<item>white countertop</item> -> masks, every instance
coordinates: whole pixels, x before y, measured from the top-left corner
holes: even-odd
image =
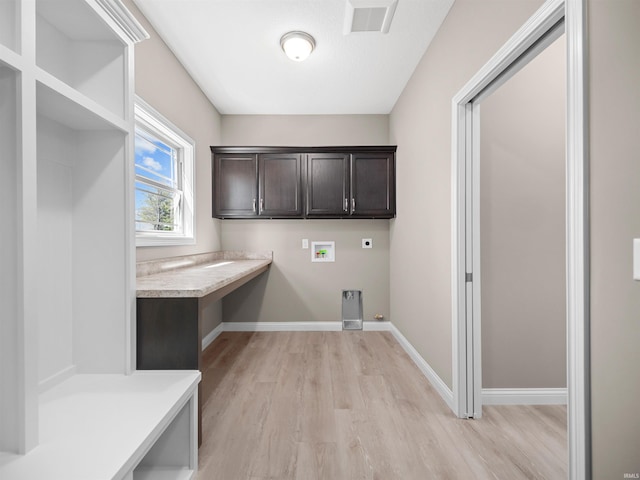
[[[223,288],[232,283],[258,271],[267,269],[272,262],[271,252],[252,253],[242,252],[214,252],[220,255],[208,254],[197,256],[166,259],[164,265],[174,266],[164,271],[161,266],[154,265],[153,273],[137,277],[137,298],[200,298]],[[155,261],[156,265],[163,261]]]

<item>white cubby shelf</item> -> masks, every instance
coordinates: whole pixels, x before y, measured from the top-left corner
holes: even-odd
[[[5,214],[2,225],[11,233],[1,237],[0,302],[3,306],[0,335],[0,478],[95,479],[192,479],[197,469],[197,388],[200,372],[136,372],[135,365],[135,242],[133,227],[133,155],[134,45],[149,36],[119,0],[0,0],[0,173],[0,198]]]
[[[176,480],[184,478],[192,479],[197,469],[197,447],[189,432],[196,428],[197,416],[197,398],[195,394],[200,377],[200,371],[157,371],[127,375],[76,375],[41,395],[39,400],[40,446],[27,455],[0,453],[0,477],[14,480],[30,480],[37,479],[60,480],[163,478]]]
[[[36,63],[40,68],[120,117],[124,117],[127,103],[125,98],[126,90],[125,74],[127,50],[123,46],[123,41],[95,10],[89,2],[65,0],[36,0]]]

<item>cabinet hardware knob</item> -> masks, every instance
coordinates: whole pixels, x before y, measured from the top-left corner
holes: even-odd
[[[254,214],[256,211],[256,200],[254,197],[252,203],[252,207]]]
[[[343,209],[346,213],[348,210],[348,198],[345,197],[344,200],[344,207]]]
[[[356,210],[356,203],[355,198],[352,198],[352,212],[355,212]]]
[[[261,214],[264,209],[264,200],[262,197],[260,200],[260,212]]]

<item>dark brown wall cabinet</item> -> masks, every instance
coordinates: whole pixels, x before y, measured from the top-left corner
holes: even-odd
[[[394,153],[374,152],[368,153],[334,154],[307,154],[306,213],[307,218],[357,217],[374,218],[391,218],[395,216],[395,170]]]
[[[252,154],[232,153],[230,154],[214,154],[213,171],[213,216],[219,218],[254,218],[258,217],[281,218],[303,218],[302,201],[302,158],[300,154]]]
[[[377,146],[373,147],[211,147],[213,158],[213,216],[217,218],[361,218],[391,218],[395,216],[395,146]]]

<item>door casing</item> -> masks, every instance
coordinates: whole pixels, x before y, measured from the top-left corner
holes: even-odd
[[[569,480],[591,479],[590,449],[589,290],[589,262],[588,175],[586,97],[586,51],[585,0],[548,0],[452,99],[452,299],[453,403],[456,416],[463,418],[477,418],[481,417],[480,334],[479,175],[473,175],[474,165],[478,165],[480,108],[477,101],[489,94],[550,43],[562,28],[566,32],[567,48],[566,191],[567,359]]]

